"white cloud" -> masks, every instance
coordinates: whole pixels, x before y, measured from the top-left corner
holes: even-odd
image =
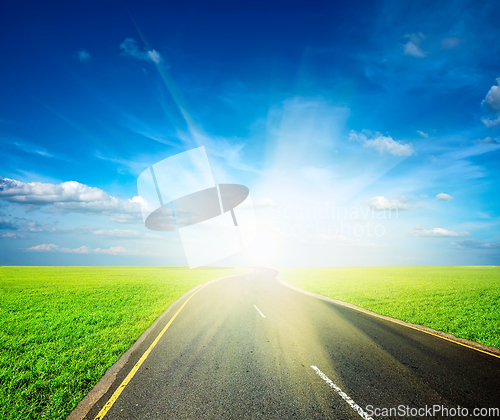
[[[431,237],[466,237],[470,235],[470,233],[465,231],[459,232],[450,231],[442,228],[435,228],[428,230],[425,229],[421,226],[418,225],[414,227],[414,230],[410,233],[412,236]]]
[[[147,51],[147,53],[150,59],[157,64],[158,64],[162,61],[162,57],[161,56],[157,51],[153,50],[151,51]]]
[[[59,202],[84,202],[109,201],[109,195],[100,189],[87,186],[74,181],[65,182],[57,185],[46,183],[36,182],[26,183],[12,179],[6,178],[0,178],[0,197],[7,201],[19,203],[34,204],[53,204]]]
[[[140,209],[139,205],[140,197],[135,197],[131,199],[123,200],[111,196],[103,190],[73,181],[64,182],[58,185],[49,183],[33,182],[27,183],[7,178],[0,177],[0,198],[6,201],[28,205],[53,206],[54,211],[68,212],[91,213],[113,213],[140,214]]]
[[[420,48],[420,42],[426,37],[421,33],[416,34],[408,34],[404,36],[410,39],[403,47],[404,51],[404,54],[409,55],[416,57],[421,58],[425,57],[426,53]]]
[[[35,251],[39,252],[44,251],[48,251],[59,250],[59,247],[54,244],[43,244],[35,246],[27,249],[27,251]]]
[[[500,77],[496,79],[497,85],[491,87],[485,98],[482,102],[482,104],[487,106],[490,110],[495,112],[500,111]]]
[[[139,49],[136,41],[130,38],[126,38],[122,43],[120,47],[124,55],[136,58],[142,60],[151,61],[159,65],[163,60],[161,55],[155,50]]]
[[[0,218],[0,229],[4,229],[13,230],[34,232],[51,231],[55,231],[56,227],[51,225],[47,222],[40,223],[36,222],[31,219],[20,218],[16,218],[16,223],[13,223],[6,219]],[[20,221],[24,221],[24,224],[20,223]]]
[[[399,198],[389,199],[383,196],[375,196],[365,201],[366,204],[371,208],[375,210],[409,210],[420,206],[413,204],[406,202],[406,198],[404,196]]]
[[[362,130],[361,134],[352,130],[349,136],[349,141],[359,141],[366,147],[374,149],[380,154],[388,153],[397,156],[410,156],[414,151],[411,144],[408,144],[396,141],[390,136],[383,136],[381,133],[377,132],[373,135],[369,130]]]
[[[481,120],[487,128],[492,128],[500,126],[500,77],[496,79],[497,85],[492,86],[488,92],[485,99],[480,103],[487,108],[490,113],[496,113],[496,117],[491,118],[483,117]]]
[[[128,250],[122,246],[112,247],[108,249],[104,249],[100,248],[92,249],[88,247],[84,246],[79,247],[74,249],[70,248],[60,247],[54,244],[41,244],[27,249],[26,251],[35,252],[58,252],[63,253],[86,254],[96,254],[119,255],[144,256],[156,255],[148,251],[134,250]]]
[[[420,136],[424,138],[428,138],[428,133],[422,132],[424,131],[417,130],[417,132]]]
[[[458,248],[466,248],[487,249],[500,249],[500,242],[492,243],[486,243],[480,240],[474,239],[466,239],[468,240],[463,240],[452,243],[452,245]]]
[[[423,52],[421,48],[412,41],[408,41],[404,46],[404,52],[406,55],[410,55],[421,58],[426,56],[424,52]]]
[[[445,193],[440,193],[436,195],[436,199],[440,201],[449,201],[453,199],[454,198],[450,195]]]
[[[500,124],[500,115],[495,119],[489,119],[485,117],[484,116],[481,120],[483,123],[487,128],[491,128],[498,127]]]
[[[87,254],[91,252],[90,248],[83,246],[78,248],[72,249],[63,247],[62,248],[54,244],[41,244],[27,249],[27,251],[38,252],[55,252],[68,253],[83,254]]]
[[[31,237],[23,234],[8,232],[7,233],[0,235],[1,238],[14,239],[26,239]]]
[[[459,38],[455,37],[449,37],[442,40],[441,43],[442,48],[447,49],[456,48],[454,47],[458,46],[461,41]]]
[[[89,53],[89,52],[84,49],[77,51],[77,57],[80,62],[85,62],[89,61],[91,57]]]
[[[496,139],[493,138],[488,136],[483,141],[479,140],[480,143],[487,144],[493,144],[497,145],[500,144],[500,140]],[[500,122],[500,118],[499,116],[499,120]]]
[[[128,250],[122,246],[119,246],[115,247],[110,247],[109,249],[105,249],[97,248],[92,251],[95,253],[101,254],[116,255],[122,255],[145,256],[149,256],[154,255],[154,254],[148,251],[134,250]]]
[[[24,224],[18,223],[16,228],[20,231],[26,231],[36,233],[40,232],[51,233],[69,233],[74,231],[76,229],[61,227],[57,226],[57,223],[54,224],[44,221],[40,223],[31,219],[19,218],[18,221],[24,221]]]
[[[17,230],[18,227],[11,222],[9,220],[0,218],[0,229],[6,229],[13,230]]]
[[[133,230],[123,230],[119,229],[105,230],[101,230],[97,230],[93,231],[93,234],[104,238],[108,237],[109,238],[136,239],[163,239],[159,234],[146,233]]]

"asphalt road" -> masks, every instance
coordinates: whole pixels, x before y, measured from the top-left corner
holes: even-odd
[[[129,373],[151,345],[171,317],[166,317],[134,352],[106,394],[94,405],[85,418],[94,419],[129,374],[130,379],[103,419],[349,419],[372,418],[402,418],[393,412],[377,417],[383,408],[403,410],[413,418],[437,418],[442,411],[429,412],[430,408],[444,407],[449,410],[467,408],[469,418],[481,418],[473,413],[474,408],[500,407],[500,358],[340,305],[303,294],[279,283],[273,270],[257,270],[252,273],[216,281],[175,303],[170,314],[184,306],[132,377]]]

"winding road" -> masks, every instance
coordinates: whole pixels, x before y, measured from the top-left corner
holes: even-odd
[[[193,291],[173,304],[167,316],[153,328],[145,340],[136,348],[107,391],[91,408],[84,419],[304,419],[435,418],[447,413],[450,417],[495,418],[500,412],[483,410],[500,407],[500,358],[355,309],[307,295],[284,285],[276,279],[276,270],[258,269],[250,273],[217,280]]]

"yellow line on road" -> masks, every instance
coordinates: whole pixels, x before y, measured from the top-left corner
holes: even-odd
[[[468,345],[459,341],[448,338],[443,336],[408,324],[403,321],[399,321],[395,319],[391,318],[387,316],[377,314],[373,312],[360,307],[325,296],[303,290],[288,283],[284,281],[279,277],[277,277],[278,281],[284,285],[288,287],[320,299],[332,302],[336,304],[341,305],[360,312],[400,325],[431,335],[436,337],[468,348],[500,359],[500,355]]]
[[[490,352],[471,346],[456,340],[451,339],[429,331],[409,325],[406,323],[397,321],[393,319],[389,319],[388,317],[382,315],[376,314],[365,310],[361,312],[363,312],[370,315],[401,325],[415,330],[420,331],[425,333],[439,338],[468,348],[500,359],[500,356]],[[343,305],[348,307],[350,305]]]
[[[172,317],[153,342],[150,346],[145,352],[126,377],[107,402],[94,419],[95,420],[102,420],[107,413],[111,408],[118,398],[124,389],[134,376],[135,374],[164,334],[176,317],[193,296],[208,284],[206,284],[194,292],[182,305]]]

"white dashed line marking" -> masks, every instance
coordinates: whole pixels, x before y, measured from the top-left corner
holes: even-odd
[[[373,418],[371,417],[357,404],[344,392],[325,375],[317,366],[311,365],[310,367],[315,370],[318,375],[333,389],[361,416],[365,420],[373,420]]]
[[[254,305],[254,307],[260,315],[264,318],[266,318],[266,316],[260,311],[258,307],[254,304],[253,307]]]

